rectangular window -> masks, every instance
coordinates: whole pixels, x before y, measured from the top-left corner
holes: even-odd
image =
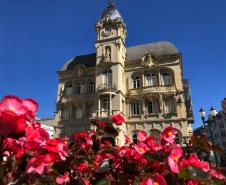
[[[140,88],[140,76],[136,76],[138,77],[133,78],[133,83],[132,81],[133,88]]]
[[[158,101],[148,101],[147,104],[147,108],[148,114],[157,113],[159,113],[159,105]]]
[[[163,74],[162,72],[163,85],[172,85],[172,77],[170,73],[168,73],[164,72]]]
[[[88,93],[92,94],[95,93],[95,85],[96,84],[92,83],[88,85]]]
[[[149,73],[151,74],[147,74],[146,77],[146,86],[156,86],[157,85],[157,81],[156,74],[154,73]]]
[[[168,113],[175,113],[176,111],[176,107],[175,100],[172,98],[165,100],[165,112]]]
[[[132,114],[132,115],[136,115],[140,114],[140,103],[138,102],[134,102],[131,104]]]
[[[226,142],[223,142],[223,146],[226,147]]]
[[[61,119],[64,120],[69,120],[69,109],[65,108],[61,110]]]
[[[79,82],[77,85],[77,94],[84,94],[85,92],[85,84],[83,82]]]
[[[108,98],[103,98],[101,101],[101,110],[104,111],[109,111],[110,109],[110,99]]]
[[[224,137],[226,136],[224,129],[222,132],[221,130],[221,136]]]

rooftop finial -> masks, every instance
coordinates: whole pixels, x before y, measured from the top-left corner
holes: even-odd
[[[109,0],[109,6],[114,6],[113,0]]]

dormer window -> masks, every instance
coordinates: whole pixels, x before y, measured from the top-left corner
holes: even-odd
[[[140,88],[141,87],[141,83],[140,76],[135,76],[133,79],[132,83],[132,87],[136,89],[136,88]]]

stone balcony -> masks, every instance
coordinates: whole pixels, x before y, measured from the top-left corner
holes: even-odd
[[[153,93],[160,93],[169,92],[176,93],[177,91],[175,85],[171,85],[173,86],[152,86],[142,87],[135,89],[129,89],[128,95],[132,96],[143,95]]]
[[[116,93],[116,84],[99,84],[97,88],[97,93],[100,94],[111,94],[115,95]]]

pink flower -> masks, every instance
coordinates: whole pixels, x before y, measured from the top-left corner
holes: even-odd
[[[189,180],[187,185],[199,185],[199,182],[196,180],[190,179],[192,180]]]
[[[148,179],[143,180],[139,185],[153,185],[153,179],[148,178]]]
[[[167,185],[167,184],[163,176],[157,173],[154,177],[153,179],[149,178],[145,180],[144,180],[138,185]]]
[[[125,121],[123,116],[121,115],[122,113],[117,114],[119,115],[113,115],[110,117],[112,122],[113,122],[118,125],[123,125],[121,124]]]
[[[63,176],[60,176],[56,178],[56,183],[59,184],[65,184],[69,182],[70,182],[69,173],[67,172],[65,172]]]
[[[172,126],[170,126],[166,128],[162,131],[161,135],[162,139],[169,143],[174,143],[174,139],[177,132],[175,130]]]
[[[179,173],[179,170],[178,161],[181,157],[183,153],[183,152],[182,148],[178,145],[174,147],[171,152],[167,159],[168,164],[172,172],[177,173]]]
[[[134,146],[134,149],[141,155],[145,153],[148,149],[147,145],[145,143],[141,142],[140,142]]]
[[[28,161],[26,168],[26,172],[29,173],[35,172],[39,174],[40,175],[42,175],[44,173],[45,167],[49,167],[56,159],[56,156],[53,154],[45,154],[43,155],[39,155],[32,158]]]
[[[30,117],[31,118],[33,119],[34,118],[36,113],[38,110],[38,104],[35,100],[28,98],[29,99],[24,99],[22,102],[23,106],[28,110],[28,113]]]
[[[147,137],[147,133],[144,131],[138,131],[137,133],[137,137],[138,141],[144,142],[145,141]]]

